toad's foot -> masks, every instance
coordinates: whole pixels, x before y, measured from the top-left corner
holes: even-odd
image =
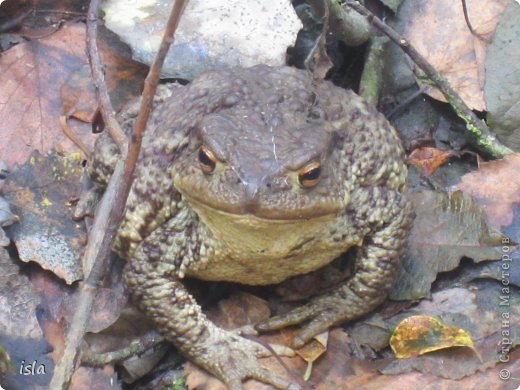
[[[214,327],[211,332],[211,336],[201,344],[192,349],[189,353],[189,358],[224,382],[229,389],[242,389],[242,382],[247,379],[251,378],[271,385],[279,389],[299,389],[300,386],[282,378],[261,367],[256,358],[271,356],[271,352],[261,344],[244,338],[234,333],[222,330]],[[275,352],[285,355],[293,353],[291,349],[281,346],[273,346]]]
[[[294,337],[291,344],[295,348],[300,348],[315,336],[333,326],[345,321],[362,315],[372,307],[377,302],[373,300],[364,305],[360,302],[354,307],[345,306],[345,302],[344,295],[337,292],[318,297],[307,304],[297,308],[283,315],[273,317],[268,320],[257,325],[256,328],[260,331],[268,331],[277,330],[285,327],[307,322],[302,328],[297,336]],[[358,296],[358,301],[363,301]]]

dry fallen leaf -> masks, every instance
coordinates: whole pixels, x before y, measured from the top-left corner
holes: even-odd
[[[316,361],[326,352],[329,333],[329,329],[314,337],[302,347],[296,350],[295,351],[297,355],[307,362],[307,369],[303,377],[305,381],[309,380],[312,374],[313,364]],[[285,344],[290,345],[291,340],[302,330],[296,326],[291,328],[283,328],[280,332],[284,338]]]
[[[124,104],[140,94],[147,71],[147,67],[130,59],[131,54],[126,46],[103,30],[101,30],[98,40],[98,49],[103,65],[105,79],[111,102],[116,112],[120,110]],[[90,65],[87,64],[71,72],[61,87],[60,92],[63,103],[63,112],[69,116],[84,122],[92,123],[98,112],[97,98],[91,75]]]
[[[473,202],[471,198],[459,191],[452,194],[442,193],[427,190],[413,194],[413,200],[416,214],[411,232],[407,244],[405,254],[402,259],[403,266],[399,269],[394,289],[390,292],[390,298],[398,300],[417,299],[429,296],[431,287],[439,272],[445,272],[455,269],[463,257],[471,258],[475,262],[500,259],[502,255],[503,237],[498,231],[488,225],[481,209]]]
[[[438,319],[434,317],[418,315],[404,319],[395,329],[390,340],[390,345],[397,358],[403,359],[417,356],[442,349],[454,347],[466,347],[470,348],[476,352],[473,342],[470,335],[465,330],[448,326]]]
[[[86,237],[82,224],[72,220],[73,206],[71,202],[81,191],[81,178],[83,174],[82,160],[78,154],[64,157],[51,153],[44,157],[35,152],[27,162],[19,169],[10,174],[4,189],[6,198],[10,201],[12,208],[20,217],[20,221],[10,226],[7,231],[15,243],[22,261],[34,261],[64,280],[69,284],[82,278],[82,269],[80,259]]]
[[[77,152],[75,145],[63,134],[58,121],[63,111],[59,89],[72,72],[86,64],[85,47],[85,27],[83,23],[65,25],[62,29],[47,37],[17,45],[2,54],[0,60],[0,115],[3,119],[0,124],[0,132],[3,138],[0,144],[0,155],[8,164],[23,163],[35,149],[45,153],[57,145],[65,152]],[[90,126],[78,122],[70,125],[83,139],[93,141]]]
[[[447,159],[453,156],[457,154],[452,151],[446,151],[431,147],[421,147],[413,150],[408,159],[409,163],[418,167],[422,171],[423,175],[429,175],[435,172],[436,169],[447,161]]]
[[[482,111],[486,109],[483,90],[485,79],[485,59],[487,43],[484,38],[489,38],[497,25],[500,16],[508,4],[510,0],[466,0],[469,19],[475,32],[485,37],[482,39],[472,34],[465,20],[462,6],[460,1],[443,0],[418,2],[408,0],[399,8],[399,16],[406,21],[403,34],[410,42],[442,75],[446,77],[452,86],[472,109]],[[430,96],[442,101],[446,101],[443,95],[436,89],[431,89]]]
[[[472,196],[485,212],[488,221],[495,227],[505,227],[511,225],[513,219],[515,206],[520,203],[520,154],[511,154],[500,160],[482,163],[478,170],[464,175],[455,187],[456,190],[460,190]]]
[[[0,125],[0,132],[3,138],[0,144],[0,155],[8,164],[23,163],[35,149],[43,154],[56,147],[65,154],[79,151],[72,141],[63,133],[59,124],[59,117],[64,114],[71,115],[84,122],[91,122],[97,109],[96,99],[87,62],[85,28],[84,23],[67,23],[60,29],[47,37],[26,42],[15,46],[3,53],[0,60],[0,114],[3,119]],[[98,45],[105,69],[106,79],[114,107],[119,108],[125,102],[139,93],[144,77],[144,66],[129,60],[129,55],[125,57],[121,44],[112,38],[101,35]],[[96,136],[92,134],[91,126],[77,121],[69,121],[68,126],[90,148]]]

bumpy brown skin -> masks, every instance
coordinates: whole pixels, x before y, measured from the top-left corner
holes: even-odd
[[[354,276],[336,291],[317,297],[305,306],[256,326],[263,331],[306,321],[306,326],[292,344],[299,346],[328,327],[366,314],[383,301],[392,285],[411,219],[411,206],[403,194],[406,172],[398,136],[385,118],[353,92],[341,89],[326,81],[314,82],[306,72],[286,67],[258,67],[206,73],[186,87],[170,86],[161,90],[146,134],[126,210],[114,248],[120,255],[128,260],[125,272],[126,285],[146,313],[155,320],[160,331],[190,359],[222,379],[232,388],[240,388],[242,379],[253,377],[281,388],[289,387],[290,383],[274,376],[259,366],[255,357],[269,354],[263,347],[220,328],[208,321],[180,281],[185,276],[250,284],[270,284],[320,268],[353,246],[359,247]],[[91,173],[101,187],[105,183],[115,162],[116,150],[108,136],[101,136],[90,167]],[[298,182],[298,173],[310,163],[321,163],[321,177],[317,185],[306,188]],[[218,160],[214,171],[209,174],[201,169],[198,150],[203,143]],[[130,108],[122,119],[129,125],[135,112]]]

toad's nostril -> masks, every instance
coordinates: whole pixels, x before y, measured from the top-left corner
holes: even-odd
[[[245,183],[244,194],[246,203],[251,203],[255,202],[255,200],[259,187],[256,183]]]

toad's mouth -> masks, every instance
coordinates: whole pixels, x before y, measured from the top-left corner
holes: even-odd
[[[300,202],[289,203],[282,207],[278,204],[261,200],[248,203],[237,200],[228,202],[214,197],[195,196],[182,193],[183,200],[187,202],[197,214],[218,214],[223,218],[227,217],[233,219],[244,220],[248,219],[255,220],[264,220],[273,223],[291,223],[313,219],[332,219],[338,215],[342,208],[339,202],[335,202],[331,199],[323,199],[316,202],[304,201],[308,199],[299,199]]]

